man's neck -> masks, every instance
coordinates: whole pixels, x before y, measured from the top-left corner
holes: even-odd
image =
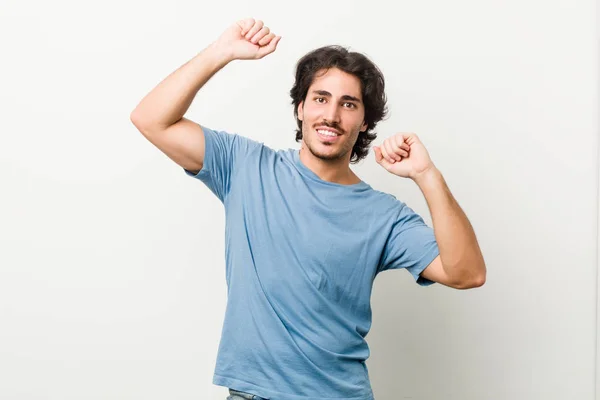
[[[321,179],[325,181],[345,185],[357,184],[361,182],[360,178],[349,168],[349,160],[344,159],[334,160],[323,160],[311,154],[309,150],[303,147],[299,150],[299,155],[301,162]]]

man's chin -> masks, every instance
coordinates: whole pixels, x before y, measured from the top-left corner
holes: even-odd
[[[319,149],[311,149],[309,148],[310,151],[315,157],[325,161],[337,161],[344,158],[347,154],[337,149],[332,149],[332,151],[326,151],[328,150],[323,151]]]

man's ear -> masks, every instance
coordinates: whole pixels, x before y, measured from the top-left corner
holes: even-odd
[[[363,125],[361,127],[360,132],[365,132],[367,130],[368,126],[369,125],[365,122],[363,122]]]
[[[298,112],[298,119],[301,121],[303,121],[303,101],[301,101],[298,105],[297,114]]]

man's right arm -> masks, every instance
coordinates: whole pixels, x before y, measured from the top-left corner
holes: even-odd
[[[179,165],[196,175],[203,167],[205,152],[205,136],[200,125],[183,117],[189,108],[198,91],[206,84],[210,78],[231,61],[237,59],[260,59],[274,51],[281,37],[275,35],[261,22],[250,18],[236,22],[230,27],[213,43],[158,84],[151,92],[147,94],[130,115],[131,121],[148,140]]]
[[[229,56],[214,43],[201,52],[162,81],[149,93],[142,100],[131,114],[131,121],[142,134],[154,145],[180,166],[196,174],[202,169],[205,149],[204,134],[199,124],[183,117],[189,108],[195,96],[208,80],[230,61]]]

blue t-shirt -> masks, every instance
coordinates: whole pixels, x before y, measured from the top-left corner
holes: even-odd
[[[215,131],[203,126],[205,138],[205,156],[202,170],[196,175],[184,169],[186,173],[199,179],[223,202],[225,211],[225,260],[228,298],[213,383],[274,400],[310,400],[339,399],[372,400],[373,396],[365,360],[370,356],[365,338],[371,327],[370,300],[374,278],[382,270],[406,268],[421,286],[434,283],[418,275],[440,254],[433,232],[414,211],[391,195],[375,190],[364,181],[350,186],[323,181],[300,161],[298,149],[276,150],[237,134]]]

